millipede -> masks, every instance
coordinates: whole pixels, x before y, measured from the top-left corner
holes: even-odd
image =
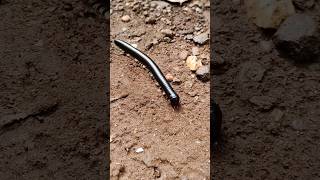
[[[157,65],[151,58],[126,42],[121,40],[114,40],[114,43],[120,48],[135,58],[149,69],[153,76],[167,95],[171,103],[172,107],[177,108],[179,107],[180,103],[180,99],[178,95],[173,89],[169,82],[168,82],[158,66]]]

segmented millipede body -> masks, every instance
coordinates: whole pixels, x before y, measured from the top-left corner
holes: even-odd
[[[114,43],[120,48],[135,58],[147,67],[161,87],[163,89],[170,100],[171,104],[174,108],[178,108],[180,104],[180,100],[178,95],[173,89],[170,84],[166,79],[160,69],[152,59],[137,49],[132,46],[128,43],[124,41],[119,40],[115,40]]]

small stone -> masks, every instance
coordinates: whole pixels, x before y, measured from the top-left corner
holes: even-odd
[[[140,153],[144,152],[144,149],[140,147],[141,148],[137,148],[135,151],[136,153]]]
[[[200,44],[201,45],[205,44],[209,39],[209,33],[207,32],[203,33],[202,33],[193,37],[193,41],[196,43]]]
[[[172,30],[168,29],[164,29],[160,31],[162,32],[161,33],[168,37],[173,37],[174,34]]]
[[[175,77],[174,76],[172,83],[176,85],[179,85],[183,82],[181,80]]]
[[[168,73],[165,77],[169,82],[170,80],[170,82],[174,80],[174,76],[172,74]]]
[[[199,14],[203,12],[203,10],[201,8],[197,7],[195,8],[197,9],[195,9],[198,14],[199,12]]]
[[[164,37],[163,40],[165,42],[170,43],[172,41],[170,37]]]
[[[124,27],[120,30],[122,30],[122,32],[124,32],[128,30],[126,27]]]
[[[148,24],[155,24],[156,22],[156,18],[153,16],[149,16],[151,17],[147,17],[145,20],[145,23]]]
[[[263,110],[270,110],[273,106],[276,100],[277,99],[267,96],[253,96],[253,97],[249,99],[249,103],[250,102],[258,107],[258,109]]]
[[[199,68],[196,72],[196,77],[200,80],[204,82],[206,82],[210,80],[210,66],[208,65],[204,66],[199,67]]]
[[[187,58],[189,53],[187,52],[189,51],[183,50],[179,53],[179,58],[182,60],[186,60],[186,58]]]
[[[124,22],[129,22],[131,19],[129,15],[123,15],[125,16],[121,17],[121,20]]]
[[[295,13],[295,10],[293,4],[291,0],[246,0],[247,13],[250,19],[259,27],[269,29],[275,29],[279,27],[279,26],[282,22],[284,20],[289,16]]]
[[[221,66],[225,64],[225,59],[220,56],[214,56],[212,62],[213,66],[217,66],[215,67]]]
[[[166,2],[162,1],[151,1],[150,3],[150,7],[154,7],[155,8],[156,7],[158,9],[165,9],[171,6],[170,5],[170,4]]]
[[[193,40],[193,38],[194,38],[192,34],[187,34],[185,37],[186,40]]]
[[[272,50],[273,46],[273,45],[272,41],[262,41],[259,43],[259,47],[260,46],[262,51],[265,52],[270,52]]]
[[[144,11],[143,14],[144,16],[148,16],[149,12],[148,14],[148,11]]]
[[[139,46],[136,44],[130,44],[134,47],[137,48]]]
[[[248,61],[244,63],[243,63],[239,73],[239,82],[243,83],[260,82],[263,78],[266,70],[265,69],[261,64],[253,61]]]
[[[197,25],[194,29],[197,31],[200,31],[202,28],[198,26]]]
[[[218,55],[214,55],[216,56],[211,57],[211,61],[210,63],[212,70],[213,68],[212,74],[216,75],[223,74],[226,70],[227,72],[228,67],[226,65],[225,59]]]
[[[199,48],[197,47],[193,47],[192,50],[192,55],[195,56],[199,55],[200,53],[199,52]]]
[[[277,49],[288,56],[295,60],[302,62],[303,61],[311,61],[315,59],[320,53],[320,36],[318,24],[311,16],[303,14],[295,14],[286,19],[281,25],[274,37],[273,40]]]
[[[202,67],[202,64],[200,60],[199,59],[198,61],[196,56],[189,56],[186,61],[187,66],[188,66],[191,71],[196,71],[201,65]]]

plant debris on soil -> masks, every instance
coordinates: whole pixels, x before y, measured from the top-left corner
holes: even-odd
[[[210,83],[206,81],[206,69],[200,72],[198,78],[195,72],[200,66],[209,65],[210,50],[209,41],[209,20],[210,5],[209,1],[189,1],[182,4],[165,1],[144,1],[140,0],[126,1],[116,0],[111,2],[111,41],[116,39],[123,40],[135,46],[153,59],[168,79],[181,99],[181,111],[174,111],[164,93],[143,66],[113,44],[111,50],[111,62],[110,66],[111,82],[111,99],[119,97],[123,94],[129,94],[125,98],[121,98],[111,104],[110,138],[111,172],[111,179],[180,179],[186,178],[209,179],[210,167],[210,130],[209,126],[210,104]],[[187,65],[187,56],[195,55],[196,60],[192,71]],[[194,38],[202,34],[206,34],[197,38],[195,43]],[[181,55],[184,50],[185,55]]]
[[[96,15],[92,9],[79,0],[74,1],[68,0],[39,1],[35,0],[24,1],[14,0],[0,2],[0,75],[1,79],[0,88],[0,180],[20,179],[107,179],[107,149],[106,120],[107,100],[105,82],[107,51],[106,42],[107,36],[106,32],[107,22]]]
[[[297,21],[292,22],[291,18],[297,18],[296,15],[286,17],[279,25],[281,29],[276,28],[272,30],[257,26],[261,22],[257,23],[251,19],[250,15],[264,15],[261,9],[254,13],[249,13],[243,1],[225,1],[219,0],[210,5],[214,14],[212,18],[211,43],[213,47],[213,61],[214,67],[213,83],[214,97],[218,102],[223,112],[223,140],[218,151],[215,155],[213,163],[213,179],[266,179],[270,180],[277,179],[320,179],[320,153],[319,149],[320,125],[320,82],[320,61],[319,56],[310,62],[310,57],[314,58],[319,46],[319,41],[314,41],[320,36],[311,36],[317,32],[301,24],[313,25],[306,15],[316,19],[320,17],[320,1],[313,1],[312,5],[306,7],[303,1],[294,1],[296,13],[303,14],[303,18],[309,20],[305,22]],[[292,54],[305,53],[314,48],[312,54],[301,56],[298,61],[292,58]],[[275,45],[280,41],[287,41],[281,44],[282,48]],[[258,1],[263,3],[275,1]],[[318,29],[320,21],[316,21]],[[284,45],[286,51],[281,51]],[[261,21],[268,20],[261,17]],[[309,36],[314,38],[308,38],[302,39]],[[274,37],[276,32],[278,37]],[[273,38],[278,38],[274,42]]]

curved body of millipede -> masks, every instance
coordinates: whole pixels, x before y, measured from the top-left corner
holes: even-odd
[[[174,91],[169,82],[168,82],[163,74],[160,69],[152,59],[137,49],[132,46],[128,43],[124,41],[119,40],[115,40],[114,43],[120,48],[135,58],[148,68],[152,74],[163,90],[164,90],[170,101],[172,106],[175,108],[179,107],[180,101],[178,94]]]

